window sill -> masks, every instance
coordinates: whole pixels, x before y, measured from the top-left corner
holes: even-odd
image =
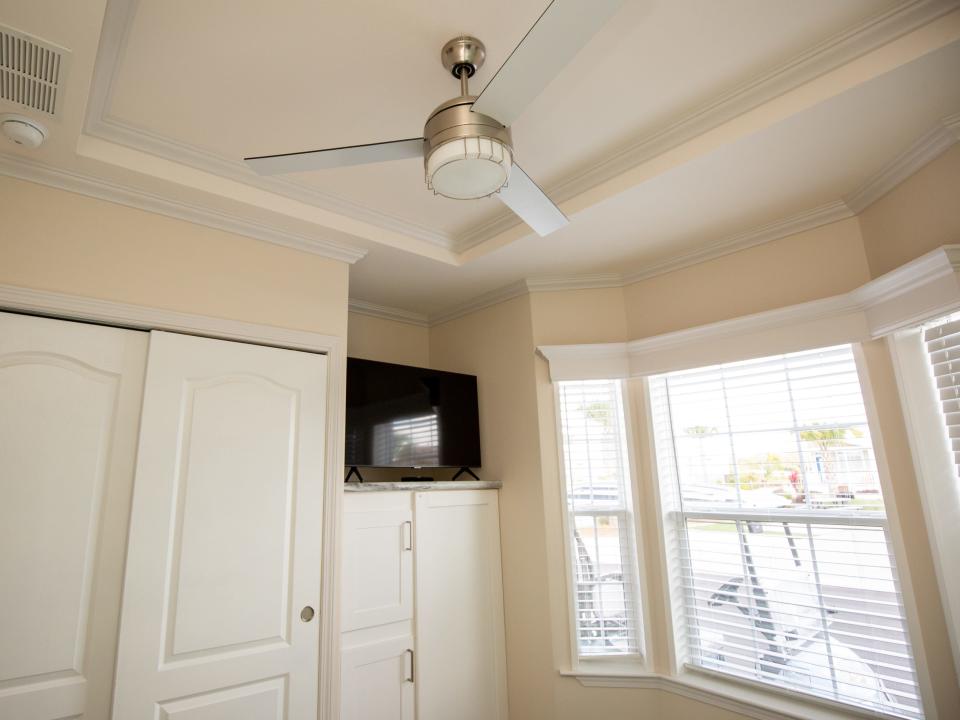
[[[576,678],[584,687],[657,689],[759,720],[851,720],[855,719],[888,720],[903,720],[902,717],[846,706],[823,699],[803,696],[798,693],[776,688],[767,688],[745,679],[725,676],[698,668],[688,667],[673,677],[655,673],[602,668],[598,667],[569,671],[560,671],[560,676]]]

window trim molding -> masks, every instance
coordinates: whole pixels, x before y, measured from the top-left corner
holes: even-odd
[[[648,605],[643,594],[643,584],[641,576],[645,565],[637,491],[637,468],[633,441],[629,392],[625,383],[620,381],[618,387],[623,415],[629,481],[625,488],[629,495],[630,506],[624,511],[630,516],[634,571],[634,590],[639,607],[635,620],[638,625],[638,652],[630,654],[586,656],[580,656],[577,634],[576,590],[572,567],[574,549],[571,544],[570,512],[567,505],[567,481],[561,411],[560,389],[558,383],[553,383],[553,393],[558,470],[561,487],[560,498],[561,525],[563,534],[566,618],[569,648],[569,660],[574,671],[592,675],[602,669],[612,673],[643,673],[647,667],[650,654],[648,624]]]
[[[942,604],[947,617],[948,632],[958,680],[960,683],[960,567],[950,549],[960,546],[960,510],[956,510],[960,493],[951,494],[942,484],[944,476],[956,483],[956,469],[948,442],[943,419],[929,372],[927,355],[920,328],[897,331],[890,339],[889,347],[896,378],[915,473],[918,483],[928,538],[932,552]]]
[[[663,691],[758,720],[850,720],[854,718],[866,720],[903,720],[898,716],[864,710],[816,696],[803,696],[783,688],[763,686],[746,678],[734,676],[727,677],[701,668],[684,666],[675,676],[658,673],[603,673],[576,671],[561,671],[560,676],[575,678],[583,687],[602,688],[625,688]]]
[[[578,345],[542,345],[536,349],[548,361],[551,380],[611,379],[635,377],[803,350],[814,347],[860,342],[884,336],[960,308],[960,243],[940,247],[847,293],[628,342]]]

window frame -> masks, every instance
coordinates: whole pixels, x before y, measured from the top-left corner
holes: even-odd
[[[682,538],[681,521],[677,523],[676,517],[683,514],[679,507],[679,486],[668,478],[662,478],[658,463],[650,377],[668,373],[673,370],[660,370],[631,377],[642,389],[646,471],[652,484],[659,541],[659,558],[669,661],[667,677],[679,684],[738,699],[784,712],[814,711],[817,718],[857,717],[902,720],[902,716],[870,710],[837,700],[703,667],[690,661],[693,640],[688,637],[685,592],[677,547]],[[928,717],[935,706],[932,700],[929,674],[921,658],[926,658],[920,627],[913,582],[905,558],[904,541],[883,442],[883,437],[867,364],[861,343],[847,340],[852,350],[862,394],[867,422],[871,435],[886,515],[881,521],[899,574],[905,627],[913,652],[918,691],[922,712]],[[725,357],[721,360],[704,360],[703,366],[739,361]],[[817,349],[821,345],[808,343],[805,349],[792,349],[786,352],[800,352]],[[762,357],[761,353],[745,353],[741,360]],[[698,367],[692,363],[685,363],[678,371]],[[769,355],[784,354],[774,349]],[[822,347],[839,344],[832,341]]]
[[[956,468],[923,337],[923,325],[895,332],[890,338],[889,345],[915,473],[919,488],[929,544],[933,558],[942,605],[947,616],[947,625],[958,682],[960,682],[960,568],[951,549],[960,543],[960,524],[956,521],[960,510],[960,499],[954,491],[944,485],[948,482],[956,482]]]
[[[638,470],[628,382],[622,379],[596,378],[591,380],[615,383],[620,405],[622,426],[618,430],[623,434],[626,476],[624,483],[626,509],[615,512],[624,514],[629,526],[625,534],[632,546],[628,549],[635,605],[634,617],[637,651],[633,653],[601,654],[581,654],[579,649],[577,593],[574,563],[573,528],[570,523],[577,514],[569,509],[568,486],[561,404],[561,384],[565,382],[583,382],[591,379],[553,382],[553,392],[558,470],[561,525],[563,534],[565,588],[567,612],[566,616],[571,674],[588,673],[644,673],[649,671],[647,663],[649,656],[648,609],[643,590],[642,574],[645,567],[643,550],[641,521],[638,511]]]

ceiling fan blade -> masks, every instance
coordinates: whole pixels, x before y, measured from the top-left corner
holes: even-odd
[[[518,165],[513,164],[508,184],[499,191],[497,197],[528,225],[542,237],[548,235],[569,223],[568,219],[543,191]]]
[[[417,157],[422,157],[424,139],[419,137],[401,140],[293,153],[243,158],[245,162],[256,172],[261,175],[271,175],[310,171]]]
[[[568,63],[620,7],[624,0],[553,0],[481,93],[472,107],[473,111],[492,117],[509,127],[528,105]]]

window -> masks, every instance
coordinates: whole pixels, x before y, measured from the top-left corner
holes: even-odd
[[[955,465],[960,469],[960,312],[934,322],[925,328],[923,337],[932,371],[944,422],[946,426]]]
[[[580,657],[640,654],[639,600],[629,466],[621,384],[617,380],[564,382],[558,383],[558,398],[566,488],[568,543],[574,597],[573,610],[577,652]]]
[[[669,532],[676,538],[674,563],[690,665],[795,690],[876,711],[913,718],[923,716],[868,424],[851,346],[842,346],[660,375],[649,380],[655,446]]]

